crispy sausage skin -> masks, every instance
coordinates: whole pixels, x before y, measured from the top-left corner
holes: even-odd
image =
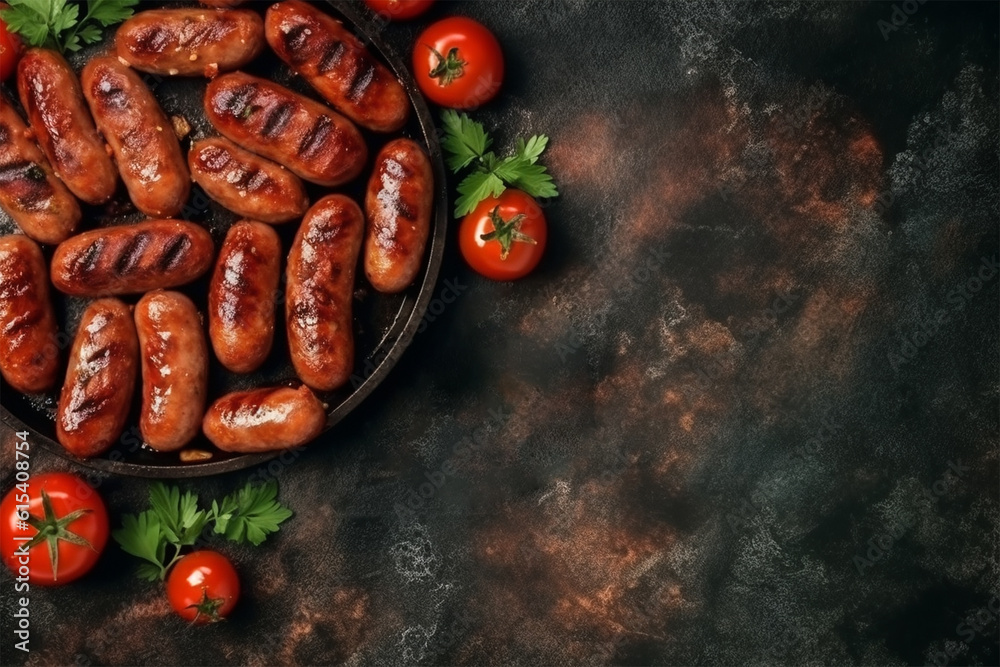
[[[282,252],[280,239],[273,228],[258,222],[240,221],[229,229],[215,266],[208,293],[209,335],[217,358],[229,370],[240,373],[252,372],[262,364],[271,350],[273,341]]]
[[[135,307],[134,317],[139,346],[142,381],[142,403],[139,426],[143,439],[152,448],[161,451],[174,451],[184,446],[199,433],[205,410],[208,378],[208,351],[200,317],[194,302],[179,292],[158,290],[144,294]]]
[[[354,363],[352,304],[355,271],[361,246],[364,227],[363,215],[358,205],[344,195],[329,195],[318,201],[307,213],[297,233],[288,257],[286,293],[286,323],[292,362],[300,380],[317,390],[332,390],[344,384],[350,377]]]
[[[0,237],[0,373],[14,389],[26,393],[42,392],[54,386],[58,380],[59,355],[56,320],[50,298],[46,263],[38,245],[23,234]]]
[[[273,51],[331,104],[355,122],[376,132],[393,132],[402,128],[408,117],[409,101],[402,86],[389,69],[376,60],[360,41],[340,22],[319,9],[299,0],[286,0],[273,5],[267,10],[265,24],[266,38]]]
[[[364,254],[364,266],[367,279],[377,291],[388,293],[400,292],[413,283],[420,269],[429,232],[433,201],[433,176],[429,159],[421,147],[410,139],[400,138],[387,143],[376,158],[374,169],[366,190],[365,209],[367,224]]]
[[[92,297],[140,293],[159,288],[169,288],[190,282],[203,274],[211,267],[214,251],[213,241],[209,233],[197,224],[174,220],[155,220],[133,224],[96,229],[73,237],[56,247],[51,264],[51,279],[56,288],[67,294]]]
[[[277,450],[302,445],[316,438],[322,431],[326,422],[325,407],[307,386],[301,386],[297,389],[286,387],[258,389],[231,393],[220,398],[209,407],[203,422],[203,430],[208,439],[223,451],[247,453]]]
[[[275,83],[239,72],[221,75],[208,84],[204,100],[206,115],[219,132],[237,144],[283,165],[303,179],[328,187],[340,185],[353,179],[360,173],[367,159],[367,147],[358,129],[347,119],[321,104],[291,91]]]
[[[188,154],[189,167],[193,179],[210,197],[238,215],[267,223],[276,224],[300,219],[308,208],[309,199],[301,180],[282,166],[244,150],[225,138],[217,137],[194,142]]]
[[[247,64],[264,49],[264,23],[256,12],[249,10],[186,8],[148,10],[137,13],[118,28],[115,40],[117,55],[134,68],[145,72],[173,76],[213,76],[218,73],[237,69]]]
[[[56,421],[56,432],[59,442],[71,453],[79,457],[91,457],[105,452],[122,433],[129,411],[137,374],[138,342],[130,308],[119,299],[101,299],[91,303],[83,315],[70,353],[69,364],[59,400]]]
[[[149,89],[137,73],[113,56],[92,58],[83,69],[81,78],[84,94],[98,127],[113,151],[119,171],[132,201],[140,211],[151,217],[171,217],[181,211],[190,193],[190,176],[178,141],[171,124]]]
[[[27,126],[4,93],[0,93],[0,208],[7,212],[24,233],[40,243],[55,244],[69,237],[81,219],[81,210],[77,201],[55,174],[42,152],[32,139]]]
[[[92,205],[102,204],[111,199],[117,187],[118,175],[104,142],[98,134],[84,99],[79,80],[67,61],[58,52],[48,49],[34,48],[27,51],[19,61],[17,83],[21,101],[36,139],[57,175],[71,192],[81,200]]]

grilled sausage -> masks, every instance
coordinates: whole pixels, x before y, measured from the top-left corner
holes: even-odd
[[[79,80],[69,64],[59,53],[53,50],[35,48],[26,52],[19,62],[17,83],[21,101],[36,139],[57,175],[71,192],[84,202],[94,205],[102,204],[111,199],[117,187],[118,175],[104,142],[98,134],[84,99]]]
[[[113,56],[92,58],[82,70],[81,77],[84,93],[97,125],[112,149],[122,178],[132,201],[140,211],[151,217],[169,217],[181,212],[190,192],[190,176],[176,136],[169,121],[149,89],[135,72]]]
[[[232,8],[244,3],[247,0],[200,0],[201,4],[207,6],[217,8]]]
[[[288,257],[286,293],[286,323],[292,362],[300,380],[317,390],[332,390],[344,384],[350,377],[354,364],[354,347],[352,317],[352,303],[355,271],[361,246],[364,227],[363,215],[358,205],[344,195],[330,195],[318,201],[307,213],[297,233]]]
[[[409,101],[403,87],[387,67],[375,60],[359,39],[340,22],[319,9],[299,0],[286,0],[271,6],[267,11],[265,23],[266,38],[273,51],[332,105],[355,122],[369,129],[380,132],[395,132],[405,124],[409,113]]]
[[[202,76],[211,77],[218,73],[237,69],[247,64],[264,49],[264,23],[256,12],[249,10],[214,10],[195,8],[149,10],[138,13],[119,26],[115,39],[117,55],[134,68],[145,72],[173,76]]]
[[[0,238],[0,373],[14,389],[26,393],[42,392],[54,386],[58,379],[59,353],[56,321],[50,299],[46,264],[39,246],[24,235],[11,235]]]
[[[129,307],[119,299],[103,299],[92,302],[83,315],[73,343],[64,385],[59,399],[56,422],[56,432],[59,442],[71,453],[79,457],[91,457],[107,451],[122,432],[129,412],[137,374],[138,340]]]
[[[189,167],[193,178],[211,198],[241,216],[273,224],[286,222],[301,218],[309,206],[309,198],[300,179],[282,166],[242,149],[227,139],[219,137],[194,142],[188,155]]]
[[[419,145],[409,139],[401,138],[389,142],[376,157],[375,166],[366,191],[365,208],[367,227],[364,255],[364,265],[367,278],[376,290],[387,293],[400,292],[413,283],[420,269],[429,232],[433,200],[433,177],[429,159]]]
[[[173,220],[154,220],[135,224],[96,229],[76,236],[60,244],[55,250],[51,264],[51,279],[56,288],[67,294],[94,297],[145,292],[153,289],[174,287],[194,280],[210,268],[215,247],[208,232],[197,224]]]
[[[0,93],[0,208],[7,212],[24,233],[40,243],[55,244],[69,237],[81,219],[81,210],[76,200],[54,173],[42,152],[31,138],[27,126],[15,110],[5,94]]]
[[[219,449],[230,452],[260,452],[284,449],[305,444],[320,435],[326,423],[325,407],[307,386],[301,386],[297,389],[285,387],[258,389],[231,393],[220,398],[209,407],[203,422],[203,432]]]
[[[282,254],[280,240],[273,228],[257,222],[241,221],[229,229],[215,266],[208,293],[208,310],[210,339],[217,358],[229,370],[242,373],[253,371],[263,363],[271,349],[274,333],[276,307]]]
[[[198,311],[191,299],[177,292],[157,290],[146,294],[136,305],[134,316],[139,345],[142,379],[142,403],[139,426],[143,439],[152,448],[161,451],[173,451],[181,448],[199,433],[206,403],[208,374],[208,350]]]
[[[358,129],[347,119],[321,104],[272,82],[237,72],[220,76],[208,84],[204,101],[207,117],[219,132],[239,145],[282,164],[302,178],[321,185],[331,187],[350,181],[359,174],[367,159],[367,147]]]

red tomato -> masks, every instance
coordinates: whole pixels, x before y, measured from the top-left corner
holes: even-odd
[[[0,545],[5,563],[17,575],[19,581],[27,580],[31,585],[58,585],[76,580],[93,568],[105,546],[109,535],[108,513],[98,493],[80,477],[66,473],[47,473],[30,477],[27,482],[20,482],[0,501]]]
[[[523,191],[508,188],[498,198],[490,197],[484,200],[462,220],[459,231],[459,242],[461,253],[466,261],[475,271],[488,278],[496,280],[512,280],[525,276],[537,266],[543,254],[547,238],[547,223],[540,207],[532,197]]]
[[[219,621],[229,615],[239,598],[240,586],[238,576],[233,566],[226,557],[214,551],[204,550],[194,552],[184,557],[175,564],[167,579],[166,587],[168,599],[174,610],[183,618],[197,624],[203,624]]]
[[[381,16],[389,20],[409,20],[427,11],[433,3],[433,0],[365,0],[365,2],[370,8]]]
[[[9,32],[5,23],[0,18],[0,81],[5,81],[15,70],[17,62],[23,50],[23,45],[18,37],[14,34]],[[0,3],[0,10],[9,9],[8,5],[4,3]]]
[[[469,109],[477,107],[492,99],[500,89],[504,74],[504,59],[499,43],[493,34],[480,23],[466,17],[451,17],[432,24],[417,39],[413,53],[413,65],[415,78],[423,94],[437,104],[458,109]]]

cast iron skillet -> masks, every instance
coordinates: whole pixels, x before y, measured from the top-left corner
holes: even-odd
[[[312,202],[328,192],[344,192],[363,204],[363,194],[375,155],[385,142],[402,134],[425,146],[432,162],[435,181],[435,205],[430,236],[421,274],[410,289],[399,295],[381,295],[369,286],[360,267],[357,272],[354,311],[356,355],[354,376],[346,388],[319,395],[329,406],[325,434],[310,447],[331,446],[330,429],[363,401],[388,374],[412,339],[431,299],[442,260],[447,227],[447,192],[444,167],[432,116],[403,61],[382,40],[375,21],[346,0],[327,0],[333,15],[344,21],[401,80],[412,104],[410,121],[400,134],[380,135],[362,130],[370,150],[369,165],[355,182],[333,190],[309,185]],[[133,476],[169,478],[204,476],[247,468],[268,461],[279,453],[233,455],[218,451],[202,435],[188,446],[212,452],[212,460],[183,464],[176,453],[157,453],[141,445],[138,427],[138,389],[134,398],[132,414],[118,443],[102,456],[84,460],[73,457],[55,440],[54,417],[59,387],[44,396],[21,395],[4,382],[0,386],[0,419],[16,431],[27,431],[30,444],[37,444],[75,463],[103,471]],[[283,310],[279,303],[273,351],[262,368],[252,374],[238,375],[226,371],[213,357],[210,363],[209,402],[228,391],[290,383],[296,378],[288,357]],[[167,115],[182,115],[193,127],[190,137],[181,142],[185,151],[191,139],[216,134],[201,111],[205,79],[170,79],[144,75]],[[180,217],[203,224],[212,234],[218,248],[236,216],[210,201],[196,185],[188,205]],[[271,79],[316,99],[320,98],[268,49],[243,71]],[[143,215],[133,212],[123,214],[108,206],[92,208],[85,206],[80,230],[141,220]],[[74,333],[88,300],[65,296],[52,289],[61,332]],[[188,294],[204,313],[209,275],[178,290]],[[89,57],[105,49],[109,39],[69,58],[77,72]],[[286,254],[299,223],[275,226]],[[16,229],[9,217],[0,210],[0,234],[13,233]],[[141,2],[136,11],[177,4],[160,2]],[[250,2],[242,6],[263,12],[270,3]],[[5,91],[16,101],[16,88],[8,84]],[[63,368],[71,341],[63,346]],[[128,202],[126,194],[120,192],[115,202]],[[141,295],[122,297],[133,305]],[[45,247],[46,258],[51,258],[52,247]]]

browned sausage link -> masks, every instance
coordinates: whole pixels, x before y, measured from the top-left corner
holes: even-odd
[[[200,0],[201,5],[217,8],[232,8],[244,3],[247,0]]]
[[[204,104],[207,116],[219,132],[239,145],[284,165],[300,177],[320,185],[331,187],[350,181],[359,174],[367,158],[367,147],[358,129],[347,119],[321,104],[269,81],[238,72],[220,76],[208,84]]]
[[[242,373],[253,371],[263,363],[271,349],[274,334],[275,318],[282,252],[280,240],[273,228],[257,222],[241,221],[230,228],[221,249],[210,284],[208,296],[209,333],[217,359],[229,370]]]
[[[358,39],[340,22],[319,9],[299,0],[286,0],[269,7],[265,23],[267,40],[273,51],[336,108],[357,123],[373,131],[392,132],[399,130],[406,122],[409,110],[409,101],[402,86],[389,69],[377,61]]]
[[[11,235],[0,238],[0,373],[15,390],[27,393],[42,392],[54,386],[58,380],[59,352],[57,326],[49,293],[47,269],[43,255],[38,245],[23,235]]]
[[[55,244],[69,237],[81,218],[81,211],[77,201],[54,173],[42,152],[31,138],[27,126],[15,110],[5,94],[0,93],[0,208],[7,212],[22,231],[36,241],[46,244]]]
[[[150,10],[141,12],[124,22],[117,31],[115,40],[117,55],[135,69],[151,73],[173,76],[213,76],[219,72],[235,70],[247,64],[263,50],[264,42],[263,22],[256,12],[249,10],[213,10],[196,8]]]
[[[366,193],[365,206],[367,225],[364,259],[366,276],[374,288],[381,292],[394,293],[404,290],[415,281],[420,269],[429,232],[433,201],[433,177],[429,159],[419,145],[409,139],[401,138],[388,143],[378,154]]]
[[[72,348],[65,380],[59,400],[56,422],[56,431],[59,442],[71,453],[79,457],[92,457],[108,450],[122,432],[130,407],[136,379],[138,346],[136,333],[129,307],[118,299],[102,299],[92,303],[83,314]]]
[[[273,224],[282,223],[301,218],[309,206],[309,199],[301,180],[282,166],[244,150],[225,138],[210,138],[193,143],[188,155],[189,167],[194,181],[199,184],[210,197],[238,215]]]
[[[136,305],[134,316],[139,345],[142,379],[142,404],[140,416],[140,431],[145,442],[154,449],[161,451],[174,451],[184,446],[199,433],[206,403],[208,372],[208,351],[200,317],[196,307],[189,298],[177,292],[158,290],[146,294]]]
[[[288,257],[286,293],[286,323],[292,362],[298,375],[307,385],[320,390],[332,390],[344,384],[350,377],[354,364],[354,347],[352,317],[352,304],[355,269],[360,251],[364,224],[363,216],[357,204],[343,195],[329,195],[316,203],[306,215],[299,229]]]
[[[169,217],[177,214],[182,210],[190,191],[190,176],[176,136],[169,121],[149,89],[134,71],[113,56],[92,58],[82,70],[81,77],[84,93],[98,127],[114,153],[120,173],[132,201],[139,210],[151,217]]]
[[[210,268],[215,247],[208,232],[196,224],[174,220],[155,220],[135,224],[96,229],[71,238],[56,248],[51,263],[51,279],[56,288],[67,294],[90,297],[140,293],[159,288],[169,288],[187,283],[202,275]]]
[[[105,203],[113,196],[117,187],[118,175],[104,142],[98,134],[83,96],[79,80],[67,61],[58,52],[48,49],[30,49],[19,61],[17,83],[21,101],[37,141],[60,179],[81,200],[93,205]]]
[[[220,398],[211,405],[206,414],[203,424],[203,432],[219,449],[230,452],[260,452],[284,449],[305,444],[318,436],[322,431],[326,422],[325,407],[307,386],[300,386],[297,390],[287,387],[258,389],[231,393]]]

